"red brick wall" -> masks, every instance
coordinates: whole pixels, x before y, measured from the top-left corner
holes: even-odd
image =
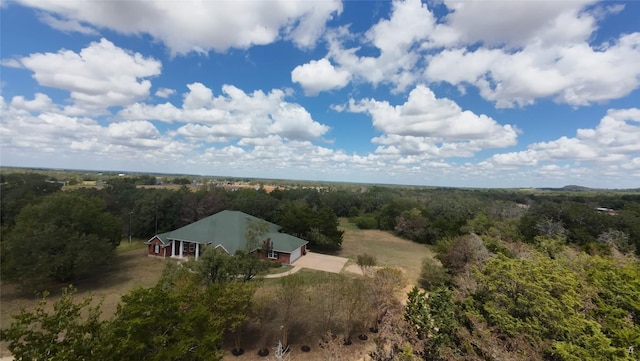
[[[156,236],[148,245],[148,255],[158,257],[170,257],[171,255],[171,246],[162,248],[162,243]],[[160,246],[159,253],[155,253],[155,248],[156,244]]]
[[[290,253],[279,253],[278,262],[282,263],[283,264],[290,264]]]
[[[290,262],[290,255],[289,253],[285,253],[279,252],[278,255],[278,259],[275,259],[267,258],[263,252],[259,252],[259,258],[262,260],[268,260],[273,262],[277,262],[283,264],[289,264]]]

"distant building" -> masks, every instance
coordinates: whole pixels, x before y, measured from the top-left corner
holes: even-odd
[[[608,208],[604,207],[597,207],[596,209],[597,211],[602,213],[606,213],[610,215],[615,215],[617,214],[615,210],[613,209]]]

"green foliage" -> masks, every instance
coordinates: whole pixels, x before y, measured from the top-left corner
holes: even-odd
[[[567,201],[555,202],[546,201],[535,204],[530,208],[528,212],[521,218],[520,229],[526,240],[532,242],[536,236],[540,235],[550,238],[562,237],[566,236],[569,242],[583,245],[595,241],[600,234],[612,228],[615,221],[613,217],[605,213],[600,213],[595,210],[596,206],[586,204],[572,201]]]
[[[452,281],[450,274],[439,264],[434,260],[428,257],[423,260],[420,275],[418,282],[421,287],[427,290],[433,290],[445,286],[445,287],[451,285]]]
[[[211,284],[231,281],[235,279],[238,271],[233,262],[232,256],[228,255],[225,251],[220,248],[209,247],[205,247],[197,262],[192,265],[196,271],[201,277],[205,284]]]
[[[231,260],[232,264],[234,265],[237,274],[236,279],[245,281],[249,281],[259,274],[264,272],[272,266],[274,262],[259,259],[258,251],[250,253],[240,250],[238,250]]]
[[[172,181],[173,184],[183,185],[187,185],[191,184],[192,181],[190,179],[183,177],[179,178],[174,178]]]
[[[222,323],[223,329],[232,332],[236,333],[235,344],[236,349],[240,349],[240,334],[242,325],[250,318],[250,313],[252,306],[252,299],[257,288],[257,284],[253,282],[230,282],[226,283],[219,283],[206,288],[204,298],[204,304],[209,306],[209,311],[211,315],[217,315],[218,321]]]
[[[419,339],[427,339],[432,338],[437,331],[437,327],[433,318],[431,309],[429,303],[427,293],[418,289],[415,285],[408,294],[407,303],[405,307],[405,312],[404,316],[406,321],[412,326]]]
[[[110,261],[119,242],[121,225],[118,219],[106,212],[104,203],[96,198],[88,198],[76,193],[65,192],[54,194],[45,198],[38,204],[25,207],[18,216],[14,227],[3,243],[3,275],[6,279],[19,282],[26,286],[35,286],[47,280],[66,281],[84,276],[97,270]]]
[[[341,246],[343,239],[343,234],[344,232],[338,229],[339,222],[337,217],[329,207],[321,207],[314,216],[314,222],[313,227],[317,229],[320,233],[326,237],[327,243],[321,245],[321,248],[326,250],[333,251],[338,250]]]
[[[276,213],[280,205],[280,201],[261,190],[245,189],[241,189],[233,193],[233,197],[231,201],[231,210],[238,210],[262,219],[268,220],[268,221],[276,219]]]
[[[456,309],[452,299],[452,291],[443,287],[437,289],[430,293],[419,290],[415,285],[407,295],[408,297],[404,312],[404,317],[419,340],[423,340],[423,350],[415,350],[420,352],[425,360],[441,360],[441,350],[447,346],[451,346],[453,342],[457,340],[456,332],[457,331]]]
[[[501,241],[491,236],[486,235],[481,237],[484,244],[488,251],[494,254],[501,254],[507,257],[511,258],[515,257],[514,253],[506,247],[504,245]]]
[[[233,256],[229,255],[222,248],[206,247],[197,261],[190,262],[187,266],[192,268],[201,278],[206,285],[230,282],[243,281],[248,281],[254,278],[258,274],[268,269],[270,262],[259,259],[256,253],[247,253],[244,251],[239,251]]]
[[[473,296],[473,305],[497,331],[511,337],[526,335],[534,347],[544,349],[556,360],[582,360],[625,359],[627,351],[639,338],[637,321],[633,319],[638,309],[638,274],[637,265],[617,270],[610,261],[603,262],[600,258],[589,259],[584,269],[573,269],[577,265],[570,263],[572,269],[564,264],[569,261],[562,259],[539,258],[516,260],[498,256],[487,263],[476,275],[478,290]],[[594,303],[595,309],[585,312],[590,303]],[[586,267],[593,262],[599,263],[597,267]],[[585,270],[588,278],[583,278]],[[546,346],[550,340],[551,348]]]
[[[438,248],[440,252],[437,257],[448,270],[452,273],[459,273],[466,267],[481,264],[489,258],[489,254],[481,238],[473,233],[469,235],[461,236],[457,237],[447,244],[443,243],[439,244]]]
[[[181,285],[175,285],[171,288],[163,288],[160,284],[146,289],[142,288],[132,291],[123,297],[116,313],[116,317],[110,326],[110,333],[107,337],[111,340],[112,347],[107,354],[103,355],[103,360],[221,360],[222,322],[217,316],[211,313],[195,283],[188,281]]]
[[[553,259],[557,257],[563,251],[565,247],[566,241],[564,237],[558,236],[551,238],[544,236],[536,236],[534,239],[534,245],[537,250],[549,257]]]
[[[324,192],[320,194],[320,202],[333,210],[337,217],[347,217],[358,214],[361,203],[357,193],[345,190],[335,190],[337,191]]]
[[[439,351],[440,347],[452,344],[457,341],[457,330],[458,324],[457,315],[460,311],[453,301],[453,293],[448,287],[439,287],[429,293],[428,302],[437,331],[434,336],[432,342],[432,354]]]
[[[47,294],[40,300],[34,310],[30,311],[22,309],[20,313],[14,316],[13,322],[6,328],[0,331],[0,340],[8,342],[8,348],[16,360],[47,360],[56,361],[101,359],[100,351],[103,346],[103,323],[100,319],[100,304],[92,305],[92,298],[86,298],[78,302],[73,301],[75,291],[71,286],[64,289],[61,297],[52,304],[52,311],[47,300]]]
[[[265,221],[250,221],[247,225],[247,229],[245,237],[247,242],[246,243],[245,252],[249,253],[260,249],[264,241],[265,241],[264,236],[268,233],[269,229],[269,224]]]
[[[421,210],[417,208],[413,208],[413,209],[402,212],[396,219],[395,231],[398,235],[419,243],[432,243],[433,239],[431,239],[427,226],[429,221],[423,215]]]
[[[599,257],[585,257],[578,271],[584,273],[587,281],[593,286],[596,293],[592,297],[592,301],[596,306],[593,313],[594,319],[598,321],[603,331],[610,339],[613,346],[624,349],[634,346],[636,350],[640,344],[640,262],[636,260],[621,263],[615,263],[610,259]]]
[[[397,197],[399,198],[392,198],[382,209],[378,215],[378,220],[379,228],[383,230],[394,230],[396,227],[398,218],[403,214],[403,212],[418,208],[420,205],[416,201],[411,199],[403,198]]]
[[[282,226],[284,231],[295,236],[308,240],[311,247],[327,251],[334,251],[340,248],[343,238],[343,232],[338,229],[339,223],[338,218],[329,207],[322,207],[314,211],[309,204],[301,200],[284,203],[276,223]]]
[[[0,184],[0,203],[2,206],[2,212],[0,212],[0,223],[4,229],[13,226],[16,217],[25,206],[37,203],[44,197],[59,191],[63,184],[48,180],[46,175],[34,173],[12,173],[6,175],[2,174],[2,184]]]
[[[358,216],[353,218],[353,221],[359,229],[377,229],[378,227],[378,222],[375,215],[371,214],[363,214],[365,215]]]

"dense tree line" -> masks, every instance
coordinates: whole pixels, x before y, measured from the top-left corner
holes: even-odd
[[[262,190],[244,189],[234,192],[215,187],[168,189],[149,189],[137,186],[150,183],[150,177],[114,177],[101,189],[88,187],[62,192],[62,184],[43,175],[31,173],[3,174],[0,193],[2,205],[2,219],[1,264],[4,279],[15,281],[31,289],[49,280],[68,281],[82,277],[108,264],[121,238],[130,237],[147,240],[155,234],[176,229],[226,209],[239,210],[283,226],[284,231],[310,241],[311,247],[317,250],[334,251],[340,248],[343,233],[338,230],[338,219],[332,209],[320,202],[320,194],[316,189],[283,191],[271,195]]]

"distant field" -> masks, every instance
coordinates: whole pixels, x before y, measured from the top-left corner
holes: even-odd
[[[375,256],[380,266],[394,266],[401,267],[406,273],[408,279],[411,283],[415,283],[419,277],[422,260],[426,257],[434,258],[435,254],[429,246],[420,244],[397,237],[389,232],[377,230],[361,230],[356,227],[345,219],[340,219],[340,228],[345,231],[341,252],[337,255],[351,259],[348,264],[355,264],[358,254],[368,253]]]

